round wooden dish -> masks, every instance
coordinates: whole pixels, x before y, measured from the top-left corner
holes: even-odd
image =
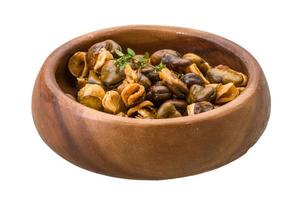
[[[270,96],[268,86],[262,70],[256,60],[244,49],[231,41],[210,33],[186,28],[159,26],[123,26],[101,30],[83,35],[64,44],[55,50],[47,59],[43,65],[36,80],[32,100],[32,111],[34,122],[41,137],[56,153],[74,164],[91,171],[112,176],[135,179],[164,179],[180,177],[196,174],[217,168],[241,156],[259,139],[267,124],[270,113]],[[176,50],[182,53],[193,52],[202,56],[213,66],[220,64],[224,64],[249,75],[249,80],[246,90],[236,99],[214,110],[194,116],[166,119],[138,119],[119,117],[94,110],[84,106],[68,97],[66,93],[76,95],[75,81],[68,71],[66,65],[69,58],[75,51],[86,50],[93,44],[106,39],[113,39],[125,48],[130,47],[138,53],[153,52],[159,49],[168,48]]]

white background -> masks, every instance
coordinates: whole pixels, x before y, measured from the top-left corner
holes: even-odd
[[[1,87],[0,94],[0,199],[159,199],[300,199],[300,151],[299,110],[300,54],[300,8],[295,1],[188,1],[133,1],[127,0],[83,1],[6,1],[0,2],[0,74]],[[31,95],[34,81],[40,67],[48,54],[61,44],[84,33],[107,27],[129,24],[153,24],[183,26],[208,31],[225,37],[239,44],[251,52],[260,63],[267,77],[271,91],[272,103],[272,113],[267,129],[256,145],[243,157],[221,168],[202,174],[184,178],[162,181],[140,181],[112,178],[87,171],[73,165],[61,158],[48,148],[40,138],[34,126],[31,115]]]

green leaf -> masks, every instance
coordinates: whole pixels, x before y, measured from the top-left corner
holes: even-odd
[[[166,67],[166,65],[161,62],[160,64],[155,66],[155,70],[157,71],[161,71],[162,69]]]
[[[124,55],[120,50],[116,49],[115,52],[119,57],[125,56]]]
[[[147,51],[143,56],[139,57],[138,58],[135,63],[138,68],[142,68],[143,67],[148,63],[149,63],[149,54]]]
[[[177,78],[181,79],[182,78],[184,74],[177,72],[175,72],[175,74],[177,77]]]
[[[131,48],[127,48],[127,51],[128,55],[133,56],[131,57],[135,56],[135,53]]]
[[[148,52],[146,52],[143,57],[145,59],[149,59],[149,57],[150,57]]]

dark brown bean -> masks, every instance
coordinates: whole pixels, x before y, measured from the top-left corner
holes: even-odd
[[[153,66],[149,64],[147,65],[141,69],[141,73],[142,73],[153,83],[154,83],[160,80],[158,72],[156,71],[155,70],[154,66]]]
[[[195,84],[199,85],[203,85],[204,83],[204,81],[197,75],[193,73],[188,73],[184,75],[183,76],[181,79],[189,88],[193,85]]]
[[[180,57],[180,54],[176,51],[169,49],[161,49],[163,50],[159,50],[153,53],[150,58],[151,62],[153,65],[157,65],[161,63],[162,57],[166,54],[173,55],[179,57]]]
[[[140,70],[138,70],[137,75],[137,83],[138,83],[144,86],[146,90],[152,85],[151,81],[144,75],[142,74]]]
[[[162,85],[158,85],[158,86],[155,85],[150,87],[148,92],[147,93],[147,99],[156,103],[159,103],[164,101],[170,99],[172,94],[171,93],[167,86]]]
[[[184,71],[186,67],[190,66],[193,63],[190,60],[184,59],[174,55],[169,54],[165,54],[162,58],[162,63],[166,65],[169,69],[180,72],[182,72]]]

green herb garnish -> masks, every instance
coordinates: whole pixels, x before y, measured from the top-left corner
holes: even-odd
[[[184,76],[184,74],[177,72],[175,72],[175,74],[179,80],[180,79]]]
[[[116,54],[120,57],[116,59],[116,64],[115,62],[116,66],[120,69],[123,69],[132,59],[135,55],[135,53],[132,49],[128,48],[127,49],[127,54],[125,54],[122,52],[118,50],[116,50]]]
[[[127,48],[127,51],[128,55],[132,56],[132,57],[136,55],[134,51],[130,48]]]
[[[147,51],[142,57],[138,57],[136,61],[135,59],[135,63],[136,67],[140,68],[144,66],[148,63],[149,63],[149,54]]]
[[[124,56],[123,52],[119,51],[121,50],[116,49],[115,52],[119,57],[120,57]]]
[[[166,67],[166,65],[161,62],[161,63],[155,66],[155,71],[157,71],[157,72],[162,70],[162,69]]]
[[[116,59],[116,65],[119,69],[123,69],[128,63],[132,63],[138,68],[140,68],[144,66],[145,64],[149,63],[149,53],[147,52],[142,56],[136,56],[136,53],[131,48],[127,48],[127,54],[125,54],[122,52],[118,50],[115,51],[115,53],[120,57]]]

